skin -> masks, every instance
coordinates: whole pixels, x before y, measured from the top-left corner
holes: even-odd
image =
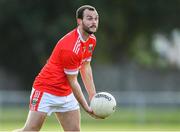
[[[97,11],[93,11],[86,9],[83,14],[83,19],[77,19],[78,27],[79,30],[84,41],[86,41],[89,37],[89,35],[96,32],[98,27],[99,19]],[[80,109],[72,111],[66,112],[56,112],[56,117],[59,122],[65,131],[80,131]],[[100,118],[95,115],[94,114],[92,110],[89,106],[83,94],[77,78],[78,75],[67,75],[68,80],[71,87],[74,95],[84,110],[90,115],[95,118]],[[46,113],[34,111],[29,111],[28,117],[24,127],[22,129],[16,130],[13,132],[30,131],[40,131],[41,128],[47,115]],[[93,78],[90,62],[84,62],[81,67],[80,72],[82,79],[86,89],[89,96],[89,101],[90,101],[96,92],[94,83]]]
[[[95,33],[97,31],[99,22],[99,17],[97,11],[93,11],[86,9],[85,8],[83,15],[83,19],[77,19],[78,26],[78,30],[79,29],[82,36],[85,41],[86,41],[91,33]]]

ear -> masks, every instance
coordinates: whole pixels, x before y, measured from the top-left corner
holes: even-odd
[[[77,19],[77,24],[80,25],[82,24],[82,19],[77,18],[79,19]]]

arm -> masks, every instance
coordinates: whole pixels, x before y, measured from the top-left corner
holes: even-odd
[[[77,80],[77,75],[68,75],[67,73],[67,77],[71,87],[74,95],[75,97],[78,101],[85,111],[93,117],[97,119],[104,119],[101,117],[99,117],[94,114],[92,110],[87,103],[87,102],[83,94],[80,86]]]
[[[87,92],[89,96],[89,100],[91,100],[94,95],[95,95],[96,91],[93,78],[92,71],[90,63],[90,61],[87,61],[83,63],[81,69],[80,70],[81,76]]]
[[[94,114],[92,110],[87,103],[85,98],[83,94],[80,86],[77,80],[77,75],[67,75],[68,80],[72,89],[74,95],[77,100],[81,105],[85,111],[93,117],[97,119],[103,119],[102,117],[98,117],[98,116]]]
[[[85,111],[89,113],[92,113],[92,111],[88,105],[86,100],[83,94],[80,86],[77,79],[77,75],[67,75],[67,77],[73,92],[76,98]]]
[[[65,73],[70,86],[75,97],[84,110],[93,117],[96,118],[100,118],[95,115],[94,114],[92,110],[89,106],[82,92],[81,87],[79,84],[78,80],[77,79],[79,67],[79,59],[74,53],[70,52],[64,51],[66,53],[63,53],[63,51],[60,52],[64,54],[61,55],[61,60],[64,66],[64,71]]]

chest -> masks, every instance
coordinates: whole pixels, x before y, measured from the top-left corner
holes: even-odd
[[[84,55],[88,54],[92,54],[94,45],[92,44],[94,43],[91,43],[87,44],[82,44],[81,50],[81,54]]]

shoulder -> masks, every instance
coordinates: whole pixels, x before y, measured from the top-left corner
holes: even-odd
[[[91,46],[92,44],[94,48],[96,45],[96,38],[94,34],[91,34],[89,38],[90,38],[90,42],[89,40]]]
[[[71,31],[62,37],[59,41],[60,42],[64,42],[69,41],[70,42],[77,39],[78,36],[76,32],[76,29],[75,29]]]
[[[96,37],[93,33],[92,35],[91,33],[90,38],[96,41]]]
[[[77,34],[77,30],[75,29],[73,30],[68,33],[63,37],[59,40],[57,44],[61,47],[61,49],[69,50],[73,50],[74,45],[79,41],[79,35]]]
[[[91,34],[90,37],[90,42],[89,46],[93,48],[93,50],[96,45],[96,38],[94,34]]]

